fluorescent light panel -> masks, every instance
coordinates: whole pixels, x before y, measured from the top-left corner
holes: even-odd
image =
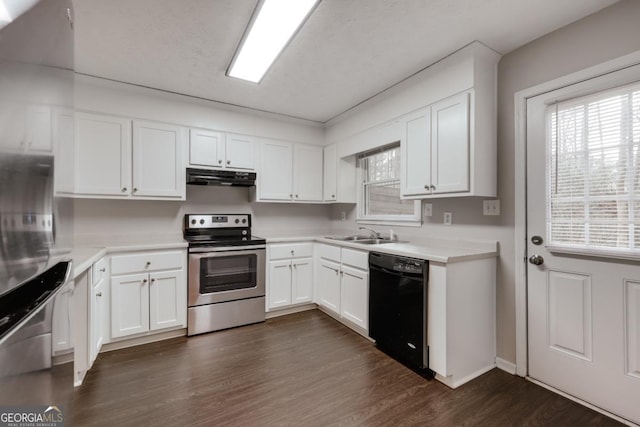
[[[227,75],[233,77],[258,83],[262,78],[271,65],[288,43],[315,6],[320,0],[263,0],[252,23],[241,44],[228,71]]]

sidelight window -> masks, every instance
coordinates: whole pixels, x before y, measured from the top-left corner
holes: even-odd
[[[619,254],[630,253],[636,257],[640,252],[640,83],[554,104],[548,108],[547,115],[547,234],[551,247],[581,249],[589,253]]]

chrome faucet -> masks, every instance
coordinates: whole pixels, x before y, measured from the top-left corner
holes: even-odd
[[[380,237],[380,233],[370,228],[361,226],[359,229],[364,230],[369,230],[371,233],[370,237],[372,238],[379,239]]]

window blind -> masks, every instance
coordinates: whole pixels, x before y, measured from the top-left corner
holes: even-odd
[[[547,240],[551,246],[592,250],[596,252],[614,253],[629,252],[640,255],[640,83],[554,104],[547,109]]]

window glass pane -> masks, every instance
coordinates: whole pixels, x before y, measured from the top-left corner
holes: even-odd
[[[639,85],[616,89],[559,104],[550,108],[547,141],[548,162],[547,166],[548,234],[551,243],[588,248],[613,248],[640,251],[640,162],[640,90]]]
[[[381,184],[371,184],[366,186],[365,192],[365,198],[366,212],[370,215],[414,215],[414,200],[400,200],[400,186],[398,181],[397,183]]]

